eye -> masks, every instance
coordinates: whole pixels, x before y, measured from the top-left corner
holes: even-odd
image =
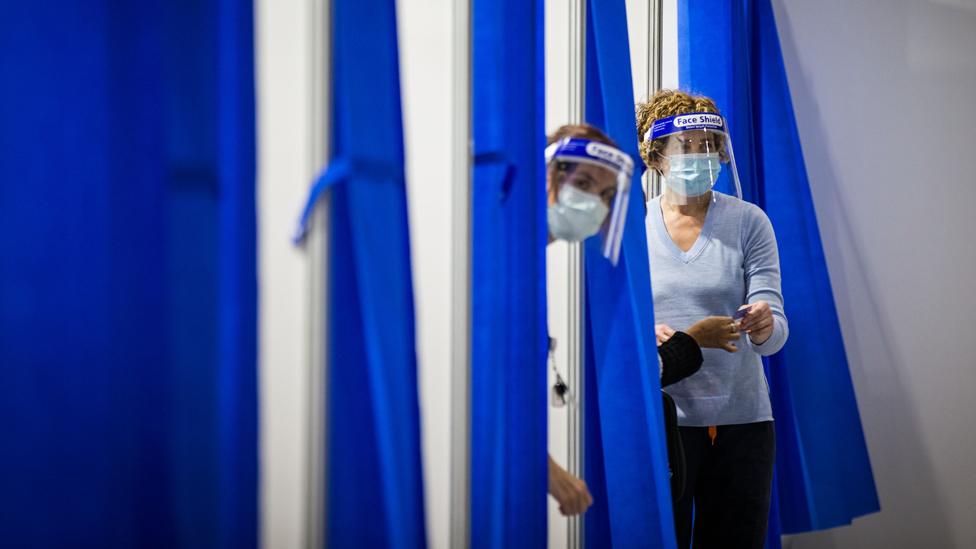
[[[590,174],[579,170],[571,183],[579,190],[587,192],[596,192],[596,187],[597,183]]]

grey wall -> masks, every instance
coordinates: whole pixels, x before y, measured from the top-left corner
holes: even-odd
[[[883,509],[879,514],[856,520],[853,526],[787,539],[791,547],[976,547],[976,353],[974,327],[976,264],[972,208],[976,202],[974,134],[976,123],[976,1],[915,1],[773,0],[802,143],[868,445]]]

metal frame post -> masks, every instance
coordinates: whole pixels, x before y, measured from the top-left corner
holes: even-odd
[[[329,226],[330,201],[328,193],[315,205],[306,242],[309,282],[308,294],[310,299],[308,383],[308,436],[305,545],[309,549],[320,549],[326,544],[327,500],[326,496],[327,470],[328,350]],[[319,172],[328,160],[330,125],[331,71],[331,2],[327,0],[309,0],[309,47],[311,103],[308,107],[312,121],[310,125],[309,180]]]
[[[472,146],[471,95],[472,87],[471,0],[458,0],[454,5],[453,22],[453,123],[452,178],[453,182],[452,205],[452,318],[451,349],[452,360],[451,399],[451,510],[450,531],[451,547],[462,548],[470,546],[471,449],[471,276]]]

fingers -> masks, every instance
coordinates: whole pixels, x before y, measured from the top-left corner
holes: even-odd
[[[743,330],[748,334],[759,332],[771,328],[773,324],[773,320],[771,314],[770,316],[755,320],[751,326],[747,329]]]
[[[773,326],[771,322],[763,327],[758,329],[752,330],[748,335],[751,341],[756,344],[761,344],[767,340],[771,336],[773,331]]]
[[[577,514],[580,514],[586,511],[592,504],[592,498],[584,481],[578,479],[577,484]]]
[[[772,328],[773,324],[772,316],[768,318],[764,319],[757,324],[753,331],[761,331]]]
[[[655,333],[657,341],[657,345],[659,346],[666,342],[674,335],[675,331],[671,327],[664,324],[657,324],[655,327]]]
[[[724,342],[731,342],[738,341],[741,336],[741,332],[737,331],[733,332],[724,332],[719,334],[718,338]]]
[[[735,319],[742,326],[747,325],[750,320],[751,315],[754,314],[752,305],[742,305],[737,311]],[[743,311],[745,313],[740,315]]]
[[[741,320],[741,330],[748,332],[758,329],[758,324],[765,320],[771,320],[772,314],[771,309],[768,303],[764,301],[757,301],[749,306],[749,311],[745,317]]]
[[[737,352],[737,348],[735,344],[731,343],[722,343],[721,346],[722,349],[730,353],[732,353]]]
[[[570,516],[582,514],[592,505],[592,498],[584,481],[580,480],[576,480],[571,488],[566,495],[565,501],[560,501],[559,511],[565,516]]]
[[[564,516],[574,516],[580,514],[583,510],[581,507],[581,502],[574,497],[559,506],[560,513]]]
[[[559,512],[565,516],[577,515],[586,511],[592,504],[592,497],[589,492],[585,481],[573,477],[567,473],[566,475],[560,477],[550,491],[553,495],[559,504]]]
[[[559,504],[559,511],[565,516],[576,514],[576,496],[573,487],[569,485],[559,487],[561,488],[554,492],[553,495]]]
[[[581,485],[584,499],[583,500],[584,503],[583,512],[591,506],[593,502],[592,497],[585,482],[580,480]]]
[[[565,515],[568,516],[578,515],[580,513],[580,509],[581,501],[577,493],[573,491],[565,505]]]
[[[717,338],[723,342],[728,341],[735,341],[739,339],[741,335],[740,327],[738,323],[730,320],[729,322],[723,324],[716,334]]]

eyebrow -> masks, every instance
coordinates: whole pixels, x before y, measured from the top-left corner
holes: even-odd
[[[577,177],[581,179],[586,179],[588,183],[597,184],[598,182],[591,175],[584,172],[580,172],[582,173],[577,174]]]
[[[700,138],[696,138],[689,136],[678,136],[676,140],[678,145],[695,145],[718,146],[717,140],[714,137],[708,136]]]

